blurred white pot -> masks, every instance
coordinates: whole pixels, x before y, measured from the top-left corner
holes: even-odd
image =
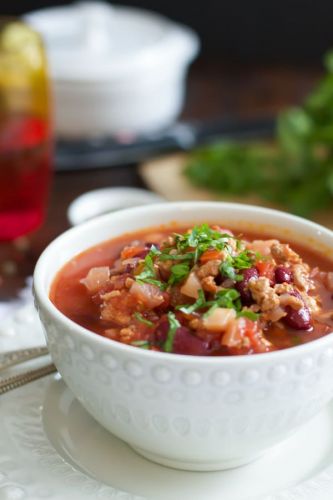
[[[114,7],[102,2],[83,2],[69,6],[44,9],[26,15],[25,20],[41,33],[45,41],[53,84],[55,104],[55,130],[58,135],[64,137],[90,137],[114,134],[132,134],[153,132],[170,124],[176,119],[182,108],[184,98],[186,72],[190,63],[198,53],[199,43],[197,35],[191,30],[152,12],[128,7]]]

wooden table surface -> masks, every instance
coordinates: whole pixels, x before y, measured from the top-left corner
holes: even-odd
[[[266,115],[273,116],[282,109],[291,105],[300,103],[323,73],[320,68],[302,68],[279,66],[226,66],[220,63],[203,61],[195,64],[190,71],[186,104],[182,118],[187,119],[207,119],[224,117],[224,115],[247,118]],[[26,277],[32,274],[35,263],[41,252],[52,239],[69,227],[66,217],[66,212],[69,204],[74,198],[88,190],[109,186],[133,186],[144,187],[134,165],[81,172],[56,173],[54,177],[46,221],[42,227],[26,241],[20,242],[17,246],[0,244],[0,300],[10,300],[23,285]],[[9,260],[13,264],[7,265]]]

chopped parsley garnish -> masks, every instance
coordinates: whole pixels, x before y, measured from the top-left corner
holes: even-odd
[[[238,300],[240,296],[239,292],[235,289],[233,288],[229,288],[227,289],[223,289],[217,292],[216,296],[216,300],[219,306],[219,307],[232,308],[238,309],[240,305],[239,301]]]
[[[155,285],[162,289],[166,289],[166,284],[165,284],[156,278],[156,272],[154,266],[153,256],[155,252],[151,250],[144,259],[144,267],[141,273],[135,276],[136,281],[140,284],[146,283]]]
[[[145,318],[144,318],[142,314],[138,312],[135,312],[134,315],[135,318],[140,322],[148,326],[153,327],[154,325],[154,323],[150,321]]]
[[[153,256],[157,256],[161,254],[161,251],[154,245],[153,244],[150,248],[149,254],[147,255]]]
[[[164,251],[160,254],[159,259],[160,261],[175,260],[187,260],[191,261],[194,257],[194,252],[188,252],[184,254],[175,254],[163,253],[167,251],[166,250],[162,250]]]
[[[217,307],[234,309],[238,312],[242,307],[240,299],[240,295],[238,291],[232,287],[228,289],[223,289],[218,292],[213,300],[206,302],[206,304],[209,308],[203,317],[209,316]]]
[[[175,334],[177,330],[181,325],[177,319],[174,313],[170,311],[168,314],[169,328],[167,335],[167,337],[163,347],[165,352],[172,352]]]
[[[251,251],[247,250],[243,250],[242,252],[235,256],[227,255],[223,262],[222,262],[220,267],[220,271],[222,275],[235,281],[242,281],[243,277],[242,275],[237,273],[237,271],[246,269],[251,268],[255,259],[255,255]]]
[[[203,290],[199,290],[198,293],[198,298],[193,304],[189,305],[184,305],[176,306],[176,308],[186,314],[190,314],[197,310],[202,308],[206,306],[206,299]]]
[[[222,250],[228,248],[229,244],[228,243],[231,237],[233,236],[211,229],[208,224],[203,224],[200,226],[196,226],[189,232],[182,234],[175,234],[176,247],[179,253],[184,253],[189,249],[194,249],[194,253],[193,258],[195,264],[198,261],[200,257],[206,250],[211,249]]]
[[[149,349],[150,347],[150,345],[148,341],[142,340],[136,340],[131,342],[131,345],[144,349]]]
[[[242,306],[241,307],[240,294],[235,288],[229,288],[218,291],[213,300],[207,301],[203,290],[198,290],[199,297],[193,304],[189,305],[180,305],[175,308],[179,310],[186,314],[191,314],[196,310],[204,308],[208,308],[204,315],[206,317],[212,313],[217,307],[226,308],[232,308],[236,310],[236,311],[240,311]]]
[[[240,270],[242,269],[246,269],[252,267],[254,259],[254,255],[251,251],[247,250],[243,250],[243,251],[234,257],[233,258],[233,267]]]
[[[164,291],[168,286],[172,286],[184,280],[190,272],[192,267],[197,263],[201,255],[208,250],[224,250],[227,254],[225,261],[221,264],[221,270],[222,274],[235,280],[240,280],[243,278],[237,275],[235,269],[244,269],[251,266],[250,252],[245,250],[235,257],[231,256],[230,238],[234,238],[239,247],[238,240],[229,234],[212,229],[208,224],[202,224],[183,234],[174,234],[175,242],[174,246],[167,247],[161,250],[153,245],[144,259],[142,271],[135,278],[138,283],[147,283],[155,285]],[[169,261],[182,261],[171,266],[170,271],[170,276],[167,283],[159,280],[156,274],[155,262]]]
[[[225,258],[225,260],[221,263],[220,268],[221,275],[232,280],[236,281],[240,281],[244,278],[241,275],[237,274],[237,273],[233,265],[233,259],[230,255]]]
[[[167,283],[171,286],[185,279],[188,275],[190,271],[190,268],[188,264],[184,263],[179,263],[181,264],[176,264],[172,266],[170,270],[171,272],[170,277]]]
[[[240,311],[237,313],[237,317],[244,317],[249,319],[253,321],[257,321],[258,320],[260,316],[259,314],[249,310],[243,310],[245,311]]]

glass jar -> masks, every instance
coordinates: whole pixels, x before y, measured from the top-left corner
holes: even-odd
[[[0,241],[12,241],[38,228],[44,219],[50,180],[52,149],[50,118],[50,106],[46,59],[40,36],[24,23],[15,20],[1,19],[0,24]]]

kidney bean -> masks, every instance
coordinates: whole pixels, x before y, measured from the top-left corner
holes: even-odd
[[[300,293],[295,288],[290,294],[302,300],[303,305],[300,309],[296,310],[290,306],[286,306],[285,310],[287,314],[283,319],[286,324],[292,328],[299,330],[309,330],[311,327],[311,315],[309,309],[305,304]]]
[[[210,342],[201,339],[192,334],[188,328],[181,326],[176,331],[173,342],[173,347],[172,352],[177,354],[204,355],[209,355],[211,351]],[[156,345],[163,346],[166,340],[169,329],[169,324],[168,320],[163,318],[150,338],[150,342]]]
[[[250,279],[253,278],[258,278],[259,274],[256,268],[252,267],[244,270],[242,271],[243,280],[236,283],[235,287],[240,294],[240,297],[243,305],[250,305],[253,303],[253,299],[250,291],[248,288],[248,284]]]
[[[285,308],[287,315],[283,318],[285,323],[289,326],[295,329],[300,330],[309,330],[311,327],[311,317],[309,309],[305,306],[297,310],[294,309],[289,306]]]
[[[292,281],[292,274],[291,270],[284,266],[277,266],[275,270],[275,279],[276,283],[280,284],[281,283],[291,283]]]
[[[173,352],[179,354],[200,355],[198,356],[210,355],[210,343],[207,341],[201,339],[192,334],[188,328],[182,326],[176,331],[173,343]]]

